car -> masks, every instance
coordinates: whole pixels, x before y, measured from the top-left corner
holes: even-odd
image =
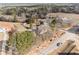
[[[63,43],[59,42],[58,41],[57,46],[59,46]]]

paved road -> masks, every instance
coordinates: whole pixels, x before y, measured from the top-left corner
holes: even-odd
[[[55,42],[51,43],[49,47],[48,48],[43,50],[36,54],[38,54],[47,55],[48,53],[57,48],[58,48],[57,43],[60,42],[63,44],[64,41],[67,40],[75,40],[79,38],[78,35],[74,34],[75,33],[65,32],[65,34],[64,34],[59,38],[57,38],[57,40]]]

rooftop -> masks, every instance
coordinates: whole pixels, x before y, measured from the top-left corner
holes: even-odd
[[[0,22],[0,28],[3,28],[7,30],[7,32],[9,32],[13,30],[15,30],[15,29],[14,25],[10,22]]]

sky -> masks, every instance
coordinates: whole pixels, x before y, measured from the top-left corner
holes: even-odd
[[[41,5],[41,3],[0,3],[0,7],[9,6],[30,6],[37,5]],[[60,4],[62,3],[53,3],[51,4],[62,5],[71,5],[73,4],[64,3]],[[43,2],[42,4],[44,4]]]
[[[0,3],[76,3],[74,2],[79,3],[79,0],[0,0]]]
[[[26,3],[0,3],[0,7],[9,6],[27,6],[36,5],[38,4],[30,3],[32,4]]]

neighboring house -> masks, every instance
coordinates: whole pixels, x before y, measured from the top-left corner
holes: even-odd
[[[62,17],[63,23],[69,24],[72,24],[72,20],[64,17],[63,19]]]
[[[57,16],[56,19],[57,24],[58,23],[62,23],[67,24],[72,23],[72,20],[65,17]]]
[[[59,16],[57,17],[56,18],[56,22],[58,27],[62,28],[63,27],[67,27],[65,28],[73,26],[74,24],[73,20],[69,19],[65,17],[61,17]]]

